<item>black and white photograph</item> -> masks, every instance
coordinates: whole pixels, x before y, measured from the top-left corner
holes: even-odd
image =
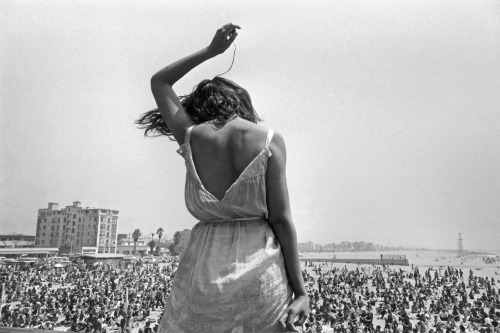
[[[262,333],[281,332],[322,333],[500,333],[500,0],[321,0],[317,1],[85,0],[1,0],[0,13],[0,333],[31,333],[35,330],[92,333]]]

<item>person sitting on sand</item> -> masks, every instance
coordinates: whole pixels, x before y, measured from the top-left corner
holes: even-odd
[[[320,322],[316,322],[313,326],[314,327],[313,330],[314,333],[323,333],[323,328]]]
[[[458,310],[458,307],[455,305],[453,308],[452,315],[454,320],[456,321],[460,321],[460,314]]]
[[[413,302],[411,308],[411,313],[417,313],[418,311],[418,307],[417,302]]]
[[[448,321],[446,325],[446,331],[449,332],[455,332],[456,328],[456,322],[452,314],[450,314],[448,318]]]
[[[439,318],[440,316],[441,321],[446,322],[448,321],[448,313],[445,309],[444,307],[439,314]]]
[[[403,333],[408,333],[412,331],[412,324],[409,317],[407,316],[405,316],[402,321],[402,329]]]
[[[153,333],[152,329],[150,325],[150,323],[151,322],[147,321],[144,328],[144,333]]]
[[[365,322],[364,323],[366,330],[370,331],[371,333],[374,329],[373,322],[374,317],[372,311],[367,309],[367,313]]]
[[[485,312],[485,308],[484,307],[480,307],[478,310],[478,314],[480,318],[480,323],[483,324],[484,324],[485,320],[488,316],[489,315]]]
[[[499,319],[500,321],[500,312],[496,312],[494,316],[492,318],[492,322],[491,322],[493,327],[498,330],[498,329],[500,326]]]
[[[416,326],[418,332],[421,333],[427,333],[428,331],[428,326],[424,316],[419,316],[419,320]]]
[[[393,314],[391,310],[389,310],[387,314],[384,318],[385,323],[384,330],[391,330],[391,332],[395,323],[397,327],[397,318]]]
[[[470,322],[475,323],[482,323],[482,319],[479,313],[477,308],[473,308],[470,315],[469,320]]]

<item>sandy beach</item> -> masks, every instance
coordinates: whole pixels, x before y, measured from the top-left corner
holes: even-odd
[[[443,277],[444,271],[447,267],[452,267],[463,271],[464,277],[468,277],[471,271],[476,276],[495,280],[498,286],[500,283],[500,262],[497,258],[496,263],[486,263],[483,259],[487,256],[496,258],[496,254],[469,254],[464,257],[458,257],[455,251],[404,251],[396,253],[399,254],[406,255],[409,260],[409,266],[390,266],[389,270],[402,270],[408,273],[412,271],[417,267],[421,273],[425,270],[429,268],[438,272]],[[305,270],[315,279],[314,283],[309,282],[307,283],[313,291],[318,289],[317,282],[318,275],[313,269],[320,266],[323,272],[336,268],[340,269],[345,268],[349,271],[359,269],[371,270],[375,267],[371,265],[365,265],[319,262],[314,262],[312,267],[306,265],[303,261],[300,266]],[[314,259],[329,259],[334,256],[339,259],[355,258],[358,259],[375,259],[380,258],[380,254],[396,254],[392,252],[343,252],[339,253],[301,253],[301,260]],[[385,323],[383,319],[376,315],[374,315],[373,323],[375,327],[378,325],[383,329]],[[416,312],[409,315],[411,323],[415,326],[418,321]],[[323,332],[334,332],[330,326],[323,325]],[[414,283],[413,279],[406,278],[405,282]],[[374,286],[368,286],[369,291],[375,291]],[[384,275],[387,279],[388,274],[384,272]],[[356,293],[356,298],[361,294]],[[381,303],[378,301],[375,307]],[[469,287],[466,291],[470,291]],[[429,300],[426,305],[428,306]]]

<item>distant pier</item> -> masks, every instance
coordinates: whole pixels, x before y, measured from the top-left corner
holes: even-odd
[[[299,257],[300,261],[319,262],[342,263],[364,265],[362,264],[371,265],[392,265],[405,266],[409,266],[408,259],[353,259],[325,258],[313,258]]]

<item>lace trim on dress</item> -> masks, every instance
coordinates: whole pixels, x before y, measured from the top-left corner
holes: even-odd
[[[219,305],[212,303],[205,306],[201,306],[189,301],[188,297],[185,296],[185,291],[176,288],[172,290],[172,292],[180,303],[184,304],[184,307],[198,314],[205,314],[223,312],[231,311],[232,312],[239,312],[257,308],[259,305],[268,304],[271,302],[276,302],[280,303],[288,297],[288,286],[282,283],[280,286],[269,292],[264,294],[237,302],[231,302],[228,304],[219,304]]]
[[[204,323],[196,324],[186,323],[184,326],[191,332],[201,332],[206,333],[215,332],[220,333],[225,331],[234,327],[235,321],[230,322],[216,323]],[[271,312],[264,316],[253,315],[246,320],[238,321],[239,327],[250,327],[255,328],[259,326],[270,326],[277,323],[275,323],[280,318],[276,318],[276,313]],[[257,332],[261,331],[254,331]]]
[[[268,157],[272,155],[272,154],[269,148],[263,148],[261,152],[257,155],[243,171],[235,182],[235,184],[244,179],[254,178],[265,174],[267,169]],[[186,165],[187,169],[195,179],[199,179],[197,173],[193,163],[191,163],[192,155],[191,148],[189,144],[185,144],[176,151],[180,154],[185,157],[186,161]],[[184,156],[185,153],[190,156]],[[265,151],[268,154],[264,154]]]

